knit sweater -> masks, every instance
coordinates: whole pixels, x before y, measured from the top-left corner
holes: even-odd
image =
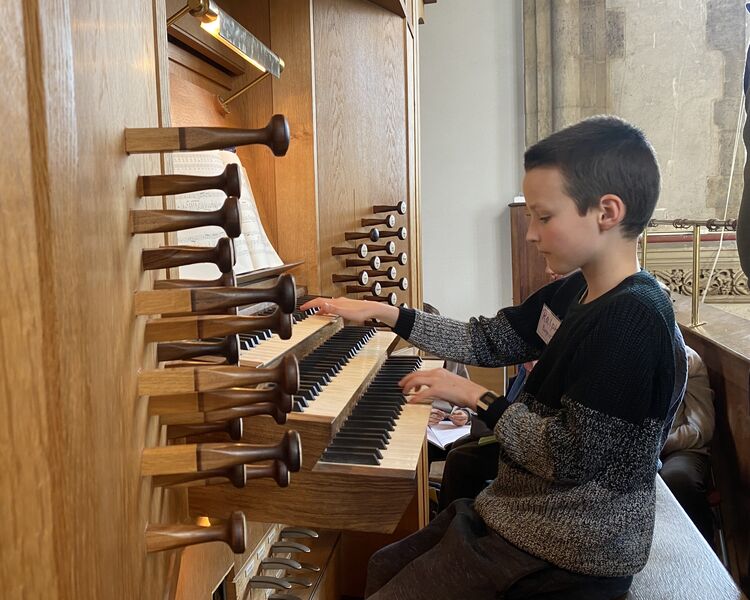
[[[659,452],[684,389],[686,370],[684,346],[676,328],[671,303],[648,272],[636,273],[599,298],[585,304],[578,303],[587,286],[580,272],[544,287],[519,306],[501,310],[494,318],[479,317],[464,323],[403,308],[394,330],[417,346],[451,360],[484,366],[499,366],[539,359],[517,401],[510,405],[501,399],[478,413],[493,428],[500,447],[497,479],[476,498],[475,508],[489,526],[514,545],[563,569],[594,576],[626,576],[636,573],[646,564],[654,528],[655,482]],[[537,333],[537,325],[545,304],[562,322],[547,345]]]

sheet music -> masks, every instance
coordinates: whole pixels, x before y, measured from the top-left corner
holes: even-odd
[[[250,257],[254,270],[264,268],[280,266],[283,262],[273,247],[263,228],[246,170],[235,153],[226,151],[218,151],[219,156],[225,164],[234,163],[239,164],[241,177],[241,190],[240,203],[242,223],[242,233],[249,251]]]
[[[215,150],[202,152],[181,152],[173,154],[174,173],[202,176],[214,176],[219,174],[225,169],[225,163]],[[220,208],[227,196],[220,190],[205,190],[175,196],[175,207],[181,210],[212,211]],[[214,246],[219,238],[227,236],[221,227],[209,226],[177,232],[177,243],[181,245],[204,246]],[[255,269],[244,235],[233,240],[236,260],[234,269],[237,274],[246,273]],[[214,264],[206,263],[179,267],[179,278],[213,279],[222,275]]]

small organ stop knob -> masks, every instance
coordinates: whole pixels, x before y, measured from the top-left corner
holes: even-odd
[[[363,286],[368,284],[369,278],[367,271],[362,271],[356,274],[332,274],[332,281],[335,283],[349,282],[353,281]]]
[[[381,285],[378,281],[368,286],[354,286],[350,285],[346,286],[346,293],[352,293],[369,292],[376,296],[380,295],[381,291]]]
[[[381,287],[385,288],[394,287],[398,287],[400,290],[405,291],[408,289],[408,281],[405,276],[397,281],[381,282]]]
[[[368,296],[363,296],[362,299],[365,300],[380,302],[387,302],[389,305],[394,306],[397,304],[397,297],[396,293],[392,292],[384,296],[376,296],[372,295]]]
[[[405,201],[401,201],[394,205],[377,205],[373,206],[373,213],[377,214],[387,212],[396,212],[402,215],[406,214],[407,206]]]
[[[354,267],[365,266],[371,269],[376,270],[380,268],[381,264],[381,258],[377,256],[373,256],[368,259],[346,259],[345,264],[346,267]]]
[[[408,260],[407,254],[405,252],[401,252],[395,256],[380,256],[380,262],[383,263],[397,262],[404,267],[407,264]]]
[[[368,239],[373,242],[376,242],[380,239],[381,235],[378,229],[374,228],[369,231],[365,232],[344,232],[345,240],[349,241],[361,239]]]
[[[386,277],[391,280],[395,280],[397,276],[397,271],[395,267],[388,267],[387,269],[381,270],[373,270],[367,271],[367,274],[372,277]]]
[[[332,247],[331,251],[333,256],[340,255],[347,255],[354,254],[363,260],[367,255],[369,250],[368,245],[364,244],[358,244],[355,248],[347,247]]]
[[[395,254],[396,249],[395,242],[389,241],[384,244],[376,245],[370,245],[368,250],[375,252],[381,251],[385,251],[389,255]],[[381,260],[382,263],[382,257]]]
[[[380,238],[396,237],[401,240],[406,240],[407,236],[407,231],[405,227],[401,227],[394,231],[386,231],[380,234]]]
[[[383,218],[361,218],[361,224],[363,227],[380,225],[384,225],[388,228],[393,228],[396,222],[396,218],[394,214],[390,214]]]

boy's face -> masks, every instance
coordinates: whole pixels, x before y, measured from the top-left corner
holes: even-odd
[[[529,170],[524,176],[523,189],[529,216],[529,223],[526,240],[534,243],[539,251],[545,259],[550,270],[556,273],[568,273],[578,268],[584,267],[595,258],[600,248],[601,238],[598,219],[600,210],[592,209],[585,215],[581,216],[573,199],[566,194],[564,187],[564,181],[559,169],[552,167],[540,167]]]

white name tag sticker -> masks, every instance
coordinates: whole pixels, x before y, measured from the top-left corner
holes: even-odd
[[[545,303],[541,312],[536,332],[543,341],[548,344],[560,326],[561,321],[551,310]]]

